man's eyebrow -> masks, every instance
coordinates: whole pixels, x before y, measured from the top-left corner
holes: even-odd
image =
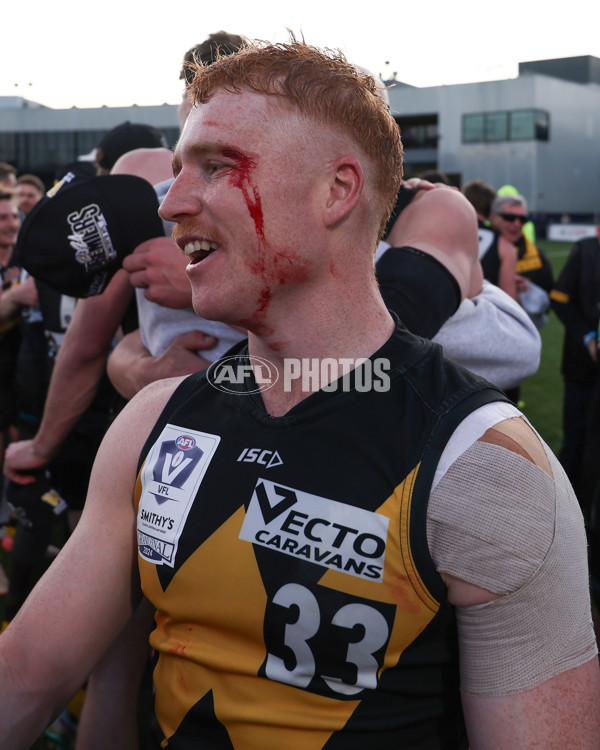
[[[195,143],[187,145],[184,148],[186,155],[197,158],[209,155],[222,156],[232,159],[245,159],[244,154],[234,146],[224,141],[215,141],[208,143]],[[179,142],[174,148],[172,158],[172,167],[175,177],[182,170],[182,159],[180,155]]]

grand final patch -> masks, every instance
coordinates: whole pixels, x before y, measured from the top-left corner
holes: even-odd
[[[389,519],[381,514],[281,485],[265,479],[259,479],[255,487],[240,534],[241,539],[335,570],[372,581],[382,582]]]
[[[179,539],[184,528],[186,519],[204,475],[220,441],[219,436],[182,428],[168,423],[150,451],[141,473],[142,490],[137,515],[138,554],[146,561],[160,565],[165,564],[173,567]]]

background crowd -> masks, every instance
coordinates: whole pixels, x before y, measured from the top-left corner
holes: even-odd
[[[119,269],[106,281],[102,294],[74,294],[66,276],[53,285],[23,266],[21,230],[42,206],[48,189],[36,175],[17,173],[10,163],[0,163],[0,458],[7,474],[1,504],[5,569],[0,568],[1,617],[5,628],[27,597],[41,567],[47,566],[76,524],[84,503],[88,478],[99,443],[113,417],[136,392],[155,379],[202,370],[243,337],[243,332],[198,318],[191,309],[190,287],[183,271],[186,261],[170,238],[171,225],[154,227],[149,237],[130,239]],[[600,389],[598,343],[600,312],[600,241],[595,236],[576,243],[558,277],[536,238],[528,213],[527,198],[510,186],[491,186],[475,180],[461,189],[476,211],[478,222],[478,255],[486,285],[473,291],[439,331],[415,331],[441,343],[450,355],[500,387],[515,404],[522,404],[520,386],[538,367],[540,336],[553,310],[564,326],[562,373],[564,380],[563,441],[559,457],[581,503],[591,543],[593,583],[600,587],[600,461]],[[131,175],[155,186],[156,207],[171,185],[171,154],[161,133],[144,124],[124,123],[106,134],[97,145],[95,163],[82,162],[65,166],[56,183],[65,178],[93,181],[95,176]],[[122,691],[116,694],[119,651],[99,667],[86,686],[96,702],[125,718],[135,714],[139,684],[148,658],[147,648],[138,648],[138,669]],[[446,176],[426,173],[404,186],[375,258],[382,289],[393,286],[395,270],[389,261],[403,213],[421,193],[434,191]],[[182,84],[189,83],[189,64],[196,57],[210,64],[217,43],[222,53],[233,53],[242,39],[223,32],[186,53],[181,73]],[[486,324],[460,321],[475,313],[483,316],[493,286],[503,291],[493,312],[519,322],[506,329],[506,337],[487,335]],[[80,695],[48,731],[48,738],[62,746],[75,741],[82,700]],[[79,750],[90,750],[99,735],[96,720],[84,714],[77,740]],[[130,193],[119,195],[124,215],[139,197],[133,184]],[[180,112],[180,127],[185,121],[189,106],[184,92]],[[135,742],[135,723],[127,736],[118,741]],[[128,721],[116,719],[121,728]]]

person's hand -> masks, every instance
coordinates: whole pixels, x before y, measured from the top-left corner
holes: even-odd
[[[187,375],[210,366],[211,362],[200,357],[197,352],[202,350],[211,349],[217,344],[217,339],[200,331],[192,331],[181,335],[174,339],[164,353],[157,357],[153,357],[144,346],[138,329],[123,337],[110,356],[108,363],[108,374],[115,388],[123,397],[130,399],[147,384],[165,378]]]
[[[22,307],[37,306],[38,304],[38,294],[34,278],[28,277],[24,282],[12,286],[7,292],[11,297],[13,302]]]
[[[417,177],[413,177],[402,181],[402,184],[406,187],[412,190],[428,190],[442,188],[456,190],[460,190],[455,186],[440,182],[434,183]]]
[[[434,188],[436,186],[434,184],[426,180],[420,178],[414,177],[402,181],[402,185],[407,188],[413,190],[429,190]]]
[[[529,280],[525,277],[517,273],[515,277],[516,283],[517,293],[522,293],[526,292],[529,287]]]
[[[188,260],[173,241],[167,237],[160,237],[151,239],[139,245],[132,254],[128,255],[123,261],[123,267],[130,275],[130,282],[135,287],[145,289],[144,296],[149,300],[166,307],[181,309],[192,307],[191,287],[185,271]]]
[[[15,266],[10,266],[5,269],[2,275],[2,279],[5,284],[11,283],[15,281],[19,278],[20,272],[19,267]]]
[[[4,460],[4,474],[10,480],[18,484],[24,485],[33,483],[36,477],[26,472],[33,471],[46,467],[49,462],[49,458],[36,453],[34,439],[14,442],[9,444],[6,450]]]
[[[161,373],[161,377],[171,377],[185,375],[205,369],[210,366],[211,362],[199,356],[198,352],[214,348],[218,342],[217,338],[201,331],[197,330],[182,334],[174,339],[164,353],[158,357],[154,358],[155,373]]]
[[[589,354],[593,362],[596,363],[598,360],[598,341],[594,338],[592,338],[586,342],[586,346]]]

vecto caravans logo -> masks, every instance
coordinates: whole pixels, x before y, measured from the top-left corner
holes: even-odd
[[[278,484],[262,478],[256,484],[240,534],[241,539],[335,570],[372,581],[382,581],[389,519],[381,514],[369,511]]]

